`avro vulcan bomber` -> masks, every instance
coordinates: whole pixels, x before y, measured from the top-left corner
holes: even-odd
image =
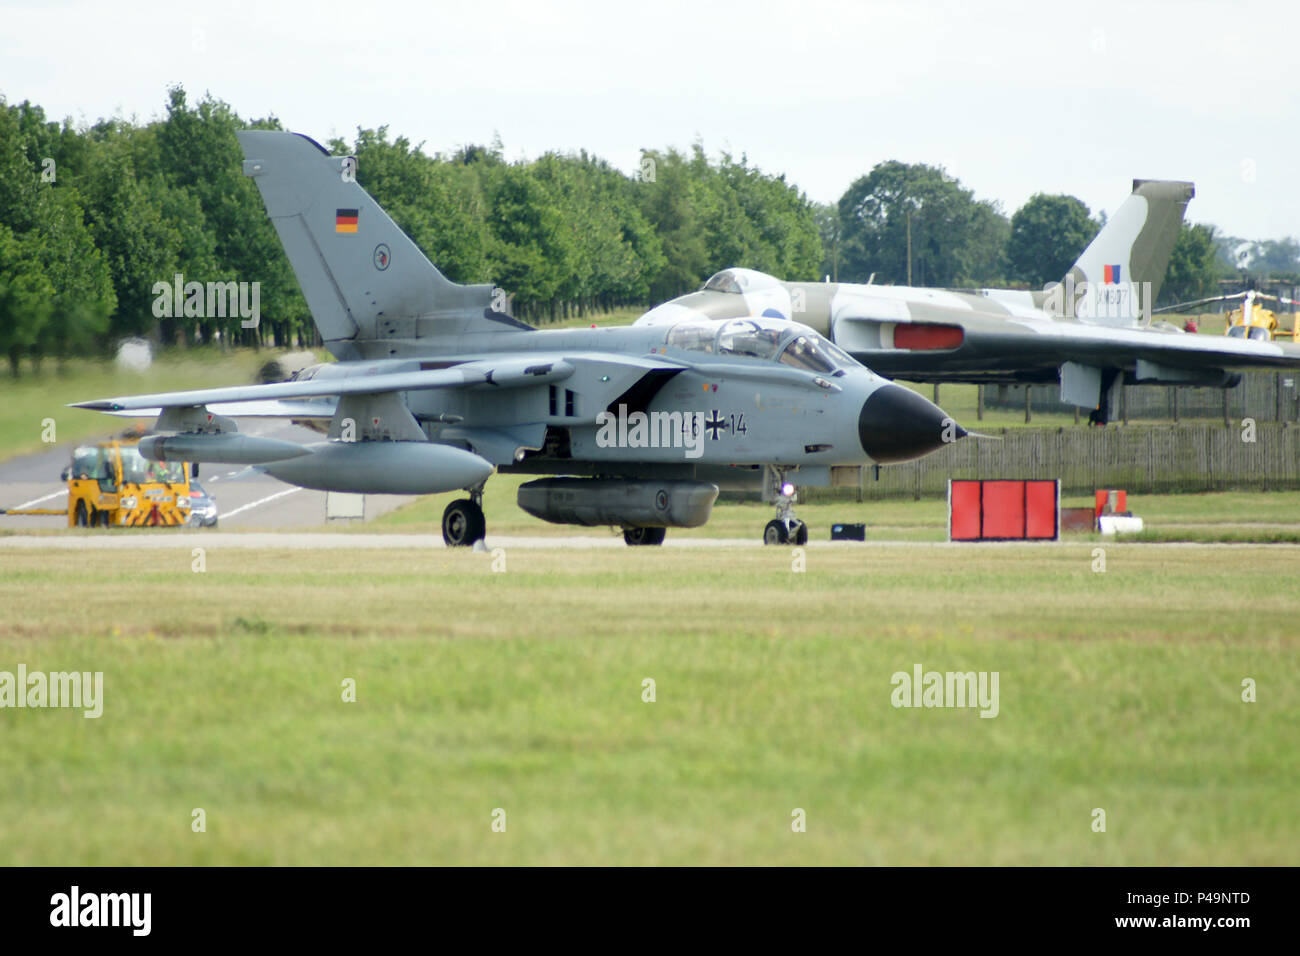
[[[1063,278],[1042,290],[951,290],[869,283],[786,282],[760,272],[735,267],[716,274],[701,289],[656,307],[638,320],[637,325],[669,324],[706,317],[718,321],[754,314],[788,318],[809,325],[879,374],[911,381],[1000,384],[1059,383],[1061,400],[1089,410],[1092,423],[1105,424],[1112,416],[1122,383],[1229,388],[1239,383],[1241,370],[1300,368],[1300,344],[1192,334],[1153,317],[1153,308],[1194,186],[1187,182],[1136,180],[1129,195]]]

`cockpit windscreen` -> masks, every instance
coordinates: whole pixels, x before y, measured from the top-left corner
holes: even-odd
[[[666,345],[685,350],[779,362],[801,370],[826,375],[841,374],[845,368],[859,367],[859,363],[841,349],[809,327],[796,323],[759,317],[753,317],[717,323],[704,320],[688,320],[672,326],[667,334]]]

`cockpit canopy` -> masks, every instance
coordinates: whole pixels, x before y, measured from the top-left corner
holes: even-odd
[[[713,291],[738,294],[755,292],[780,286],[780,281],[773,276],[753,270],[741,268],[731,268],[716,273],[705,282],[702,291]]]
[[[840,375],[846,368],[861,367],[856,360],[812,329],[799,323],[758,317],[722,321],[688,320],[673,325],[667,334],[666,345],[675,348],[724,356],[743,357],[777,362],[802,370],[825,375]]]
[[[1268,329],[1260,326],[1252,326],[1248,328],[1243,325],[1234,325],[1227,328],[1227,335],[1231,337],[1268,341],[1272,338]]]

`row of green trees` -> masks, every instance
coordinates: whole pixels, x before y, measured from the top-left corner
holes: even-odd
[[[358,157],[358,180],[447,275],[457,282],[492,282],[511,293],[515,313],[526,318],[558,318],[571,312],[664,300],[697,287],[710,273],[737,262],[799,279],[817,279],[822,250],[811,203],[782,177],[768,175],[725,153],[713,163],[698,144],[689,152],[644,150],[637,175],[631,177],[588,153],[546,154],[531,162],[506,162],[500,144],[466,147],[447,155],[429,156],[402,136],[390,141],[386,127],[360,131],[354,143],[332,140],[330,151]]]
[[[180,273],[190,280],[244,279],[261,282],[263,321],[278,339],[288,341],[310,325],[305,304],[252,184],[242,176],[234,130],[247,126],[275,126],[275,120],[242,121],[227,105],[208,98],[191,109],[181,89],[171,91],[166,120],[140,125],[119,119],[103,120],[86,129],[47,121],[40,107],[0,105],[0,346],[15,374],[24,356],[38,364],[44,357],[101,352],[124,336],[154,334],[166,341],[221,332],[239,340],[262,330],[242,330],[237,319],[160,322],[154,312],[154,286]]]
[[[995,201],[981,200],[940,167],[888,161],[854,182],[837,204],[819,206],[817,213],[823,246],[822,272],[841,281],[866,281],[874,274],[877,281],[942,287],[965,286],[1040,288],[1062,278],[1105,222],[1104,212],[1094,219],[1087,205],[1073,196],[1035,194],[1008,219]],[[1177,302],[1214,294],[1219,277],[1236,274],[1220,255],[1213,226],[1185,223],[1172,255],[1161,296],[1162,302]]]
[[[38,106],[0,104],[0,349],[16,372],[22,359],[91,352],[129,335],[152,335],[165,342],[210,340],[219,332],[227,341],[295,343],[315,336],[304,301],[252,182],[242,175],[236,129],[281,127],[275,117],[247,120],[212,96],[191,105],[180,87],[170,90],[165,118],[142,124],[114,118],[83,129],[49,121]],[[727,154],[710,161],[703,149],[646,151],[634,177],[589,154],[546,154],[533,161],[506,161],[500,142],[432,156],[383,127],[359,130],[354,142],[331,141],[332,152],[358,156],[358,180],[454,282],[492,282],[509,293],[516,316],[543,321],[599,309],[664,300],[696,287],[716,269],[740,262],[796,279],[817,279],[822,251],[812,205],[794,186]],[[261,323],[246,330],[237,318],[160,319],[155,313],[155,285],[180,274],[189,282],[259,281]]]
[[[333,153],[357,155],[359,181],[450,278],[459,282],[491,282],[511,294],[515,315],[535,322],[621,306],[654,304],[693,289],[716,270],[738,264],[792,280],[834,279],[939,285],[1041,285],[1061,277],[1101,225],[1074,197],[1036,195],[1010,218],[937,167],[886,161],[853,183],[837,204],[817,206],[782,176],[765,173],[727,153],[711,160],[699,143],[689,150],[645,150],[633,176],[588,153],[546,154],[532,161],[508,161],[499,142],[433,155],[381,126],[328,144]],[[236,129],[281,127],[274,117],[247,120],[211,95],[192,105],[180,87],[170,89],[165,116],[147,124],[112,118],[85,128],[49,121],[37,105],[0,103],[0,349],[16,373],[22,360],[106,350],[124,335],[151,335],[165,342],[210,341],[297,343],[315,336],[304,301],[251,180],[242,176]],[[153,287],[177,274],[199,281],[259,281],[261,325],[245,330],[237,318],[159,319]],[[1163,297],[1188,298],[1208,294],[1218,276],[1212,228],[1184,227]]]

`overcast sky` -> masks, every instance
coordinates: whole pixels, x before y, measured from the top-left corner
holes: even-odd
[[[207,90],[248,118],[275,114],[287,127],[322,140],[385,124],[433,152],[502,137],[509,158],[584,148],[631,172],[642,147],[688,146],[699,137],[711,153],[726,148],[768,172],[783,172],[815,201],[835,201],[855,178],[887,158],[943,165],[981,198],[998,199],[1008,215],[1036,191],[1073,193],[1097,210],[1115,210],[1136,177],[1191,179],[1198,189],[1187,216],[1249,239],[1300,235],[1300,206],[1293,172],[1300,163],[1300,78],[1297,5],[1284,2],[871,3],[641,0],[582,3],[544,0],[305,2],[142,3],[0,0],[0,92],[13,104],[29,98],[53,117],[89,122],[113,114],[145,120],[162,114],[168,85],[181,82],[194,99]]]

